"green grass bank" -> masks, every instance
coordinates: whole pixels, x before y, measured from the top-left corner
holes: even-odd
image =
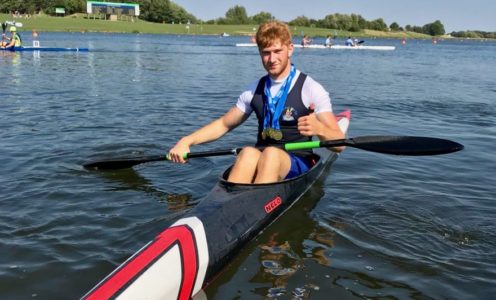
[[[148,22],[137,19],[133,22],[129,20],[122,20],[112,21],[88,18],[87,14],[78,14],[62,17],[55,17],[44,15],[35,15],[28,18],[21,18],[13,19],[9,14],[0,14],[0,22],[9,21],[15,21],[24,24],[19,30],[20,32],[36,30],[42,32],[52,31],[69,32],[96,32],[129,33],[166,34],[216,35],[224,33],[232,35],[250,35],[254,33],[256,29],[257,25],[223,25],[201,24],[164,24]],[[324,37],[329,34],[344,37],[348,36],[366,38],[417,38],[424,39],[433,37],[428,35],[411,32],[384,32],[380,31],[366,30],[359,32],[351,32],[329,29],[305,27],[297,27],[291,26],[294,36],[299,36],[303,33],[313,37]]]

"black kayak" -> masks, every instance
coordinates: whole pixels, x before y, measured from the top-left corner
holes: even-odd
[[[328,166],[338,158],[337,154],[325,148],[313,149],[313,167],[306,173],[291,179],[269,184],[236,184],[225,181],[230,170],[226,170],[209,194],[202,199],[197,206],[176,222],[160,233],[157,237],[142,248],[99,283],[82,298],[87,299],[190,299],[202,289],[237,253],[241,248],[302,197],[305,193],[324,172]],[[350,111],[346,111],[336,116],[343,132],[347,131],[350,118]]]

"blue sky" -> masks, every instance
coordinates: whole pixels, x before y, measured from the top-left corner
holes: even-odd
[[[288,21],[303,15],[310,18],[321,19],[326,15],[336,13],[350,14],[354,13],[359,14],[367,20],[371,20],[382,17],[388,25],[396,21],[400,26],[411,25],[421,26],[438,20],[442,22],[447,32],[465,30],[479,30],[496,32],[496,0],[368,0],[242,0],[171,0],[200,19],[207,20],[223,17],[228,9],[236,5],[245,7],[249,16],[253,15],[261,11],[269,12],[278,19]]]

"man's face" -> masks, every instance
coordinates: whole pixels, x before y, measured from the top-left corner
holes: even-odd
[[[282,44],[278,39],[271,44],[267,47],[263,48],[259,50],[263,65],[266,70],[273,79],[280,79],[286,76],[290,69],[290,58],[293,52],[293,44],[288,45]]]

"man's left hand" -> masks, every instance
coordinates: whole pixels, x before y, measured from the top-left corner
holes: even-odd
[[[323,135],[324,129],[324,125],[318,120],[316,115],[315,113],[311,113],[311,114],[299,118],[298,121],[298,129],[300,133],[301,134],[305,136],[314,136]]]

